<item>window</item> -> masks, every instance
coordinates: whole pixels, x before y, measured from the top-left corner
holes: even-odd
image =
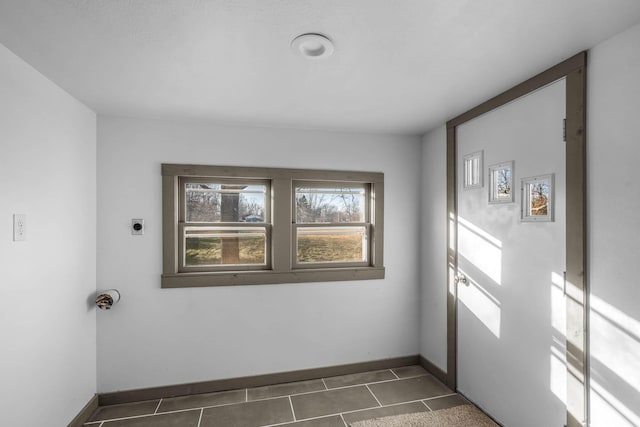
[[[382,259],[383,221],[383,173],[263,168],[255,168],[163,164],[163,264],[162,287],[183,287],[371,279],[384,278]]]
[[[210,179],[183,177],[179,179],[179,200],[181,204],[178,216],[179,220],[179,234],[181,241],[179,245],[179,271],[205,271],[263,269],[269,268],[269,249],[267,244],[270,231],[269,182],[264,180],[230,179]]]
[[[514,202],[513,180],[514,168],[514,161],[509,161],[489,166],[489,203],[493,204],[508,203]]]
[[[316,182],[294,181],[294,196],[295,202],[294,223],[295,255],[293,265],[299,268],[333,265],[368,265],[369,216],[368,201],[370,192],[368,184],[356,184],[345,182]]]
[[[522,208],[521,221],[526,222],[549,222],[554,221],[554,174],[549,174],[522,179],[521,189],[522,193]]]
[[[483,185],[482,175],[483,165],[483,151],[481,150],[464,156],[464,183],[463,188],[466,189],[481,188]]]

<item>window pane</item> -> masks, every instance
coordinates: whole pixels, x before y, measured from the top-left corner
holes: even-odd
[[[528,186],[529,194],[529,216],[544,216],[548,215],[548,205],[550,190],[549,182],[541,181],[539,182],[532,183]]]
[[[465,181],[464,186],[467,187],[472,187],[480,185],[480,157],[471,157],[467,159],[466,158],[464,163],[465,169],[464,177]]]
[[[366,262],[367,258],[366,253],[367,249],[366,239],[367,239],[365,227],[297,227],[297,259],[299,263],[345,262]]]
[[[365,190],[363,186],[341,187],[313,188],[306,188],[302,186],[296,186],[295,192],[296,206],[296,223],[334,223],[357,222],[365,222]]]
[[[502,168],[495,171],[494,193],[497,200],[511,200],[512,196],[511,195],[511,184],[512,180],[511,175],[511,168]]]
[[[266,231],[264,227],[245,227],[241,228],[217,227],[185,227],[185,266],[246,265],[266,265]]]
[[[259,185],[229,184],[213,183],[186,183],[185,190],[186,222],[266,222],[266,201],[267,185]]]

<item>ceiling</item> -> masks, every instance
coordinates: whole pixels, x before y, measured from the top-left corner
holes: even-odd
[[[510,87],[640,21],[640,1],[636,0],[0,0],[0,42],[99,114],[212,121],[231,124],[412,134],[421,134]],[[331,58],[311,60],[294,55],[289,45],[294,37],[305,32],[325,33],[336,45]]]

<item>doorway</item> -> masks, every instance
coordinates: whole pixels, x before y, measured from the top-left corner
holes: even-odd
[[[579,426],[586,422],[587,406],[586,346],[585,217],[585,110],[586,56],[583,52],[492,99],[447,123],[448,249],[448,322],[447,383],[509,425],[538,425]],[[538,218],[523,218],[523,214],[538,216],[539,211],[523,210],[522,198],[529,202],[537,196],[530,191],[539,181],[524,182],[524,193],[521,189],[521,178],[549,179],[553,201],[559,200],[545,220],[537,222]],[[511,195],[496,187],[496,176],[509,170]],[[544,150],[535,147],[541,138],[558,142]],[[481,401],[479,387],[497,395]],[[474,166],[485,183],[473,182]],[[528,415],[523,402],[529,402],[533,411]],[[527,264],[533,261],[540,265],[539,270]],[[549,415],[543,420],[537,416],[544,411]],[[473,244],[484,249],[472,250]],[[522,418],[514,420],[519,410]]]

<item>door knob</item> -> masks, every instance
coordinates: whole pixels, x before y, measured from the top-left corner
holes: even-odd
[[[456,284],[461,283],[466,285],[467,283],[467,277],[463,274],[460,273],[455,275],[454,280]]]

